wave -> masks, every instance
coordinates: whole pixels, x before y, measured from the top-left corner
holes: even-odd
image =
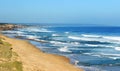
[[[35,41],[40,42],[47,43],[47,41],[45,40],[38,39],[42,37],[38,36],[28,35],[21,35],[27,38],[26,39]]]
[[[101,53],[100,55],[110,58],[116,60],[116,59],[120,59],[120,54],[111,54]]]
[[[112,54],[108,53],[110,54],[106,53],[83,53],[83,54],[92,56],[96,56],[101,58],[105,57],[106,58],[114,59],[112,60],[120,59],[120,55],[118,54]]]
[[[47,43],[49,41],[37,39],[34,39],[34,41],[45,43]]]
[[[51,44],[53,44],[53,46],[70,46],[68,47],[77,46],[81,46],[79,42],[72,42],[68,43],[57,41],[50,41]]]
[[[100,68],[93,66],[77,66],[78,68],[82,68],[86,71],[107,71]]]
[[[84,38],[73,36],[68,36],[68,38],[76,40],[84,40],[89,41],[91,39],[86,38],[82,37]]]
[[[59,37],[61,35],[56,34],[52,34],[53,37]]]
[[[59,51],[64,52],[73,52],[69,50],[67,46],[63,46],[65,47],[58,48]]]
[[[120,57],[107,57],[114,60],[120,59]]]
[[[21,31],[34,32],[53,32],[55,31],[51,31],[47,29],[43,28],[39,28],[29,27],[31,28],[19,29]]]
[[[81,36],[85,37],[96,38],[101,38],[103,36],[97,35],[91,35],[85,34],[81,34]]]
[[[7,34],[24,34],[24,32],[18,31],[2,31],[2,33]]]
[[[83,37],[72,36],[68,36],[68,38],[75,40],[79,40],[86,41],[93,41],[106,42],[112,42],[108,40],[107,40],[100,38],[102,39],[98,38],[95,38]]]
[[[96,36],[94,37],[90,35],[89,36],[87,35],[88,36],[84,35],[87,37],[79,36],[80,37],[76,36],[68,36],[69,39],[77,40],[78,42],[78,40],[87,41],[96,41],[101,42],[112,43],[115,44],[113,43],[117,44],[115,43],[120,44],[120,37],[118,36]]]
[[[85,37],[81,37],[73,36],[69,36],[67,37],[74,40],[78,40],[89,41],[99,41],[104,42],[106,40],[102,39],[94,38]]]
[[[115,50],[120,51],[120,47],[115,47]]]
[[[99,45],[95,44],[97,45],[93,44],[85,44],[85,46],[96,47],[109,47],[113,48],[115,47],[111,45],[107,45],[97,44]]]
[[[69,34],[69,32],[64,32],[65,34]]]
[[[26,39],[28,39],[32,40],[33,38],[33,40],[39,38],[36,36],[28,35],[24,35],[26,36]]]
[[[80,45],[80,43],[78,42],[71,42],[71,44],[76,45]]]
[[[50,41],[50,43],[55,44],[66,44],[61,42],[56,41]]]
[[[120,41],[120,37],[116,36],[104,36],[103,38],[110,40],[116,41]]]
[[[39,36],[31,35],[22,34],[19,36],[25,37],[25,39],[34,40],[42,37]]]

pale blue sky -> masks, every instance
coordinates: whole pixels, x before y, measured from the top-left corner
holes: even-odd
[[[102,24],[109,25],[120,25],[120,0],[0,0],[0,22],[4,22],[19,23],[69,23],[86,24],[93,24],[104,25]]]

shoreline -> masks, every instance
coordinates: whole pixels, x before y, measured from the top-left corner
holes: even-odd
[[[26,40],[19,40],[14,38],[10,38],[2,34],[0,34],[0,37],[4,38],[6,42],[10,43],[11,44],[12,44],[13,51],[17,53],[19,55],[21,62],[22,60],[23,66],[23,71],[83,71],[83,69],[78,68],[71,64],[70,65],[70,60],[67,58],[63,56],[52,54],[45,53],[43,52],[38,48],[30,43]]]

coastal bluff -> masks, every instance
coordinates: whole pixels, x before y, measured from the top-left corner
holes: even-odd
[[[23,28],[24,26],[23,25],[19,25],[6,23],[0,23],[0,31],[8,30],[12,30],[16,28]]]

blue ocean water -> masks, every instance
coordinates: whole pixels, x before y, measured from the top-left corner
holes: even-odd
[[[77,61],[78,61],[78,65],[75,66],[80,67],[81,67],[87,71],[119,71],[120,69],[120,27],[83,27],[75,27],[67,26],[63,27],[53,26],[37,26],[33,25],[35,26],[30,26],[25,28],[12,30],[10,31],[5,31],[1,32],[8,36],[11,37],[22,39],[26,39],[30,41],[31,43],[35,45],[43,51],[49,53],[61,55],[65,56],[69,58],[70,58],[72,64],[73,64]]]

